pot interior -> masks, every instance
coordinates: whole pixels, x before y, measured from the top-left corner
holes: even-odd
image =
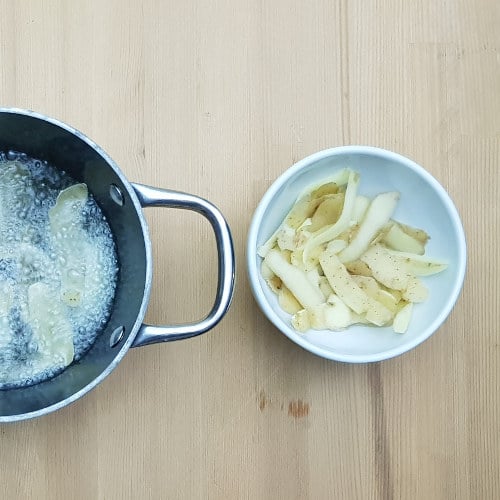
[[[114,300],[109,321],[97,338],[94,344],[82,359],[72,364],[55,377],[32,386],[0,391],[0,420],[14,420],[45,413],[69,403],[89,390],[110,372],[127,351],[142,320],[149,293],[149,242],[145,221],[132,188],[117,167],[102,151],[83,135],[60,123],[29,112],[0,110],[0,152],[12,150],[25,153],[31,157],[46,161],[55,167],[66,172],[79,182],[85,182],[107,219],[115,240],[119,265],[119,270]],[[115,202],[117,189],[121,193],[123,204]],[[117,334],[123,328],[124,334],[115,346]],[[110,189],[115,192],[115,196],[110,196]]]

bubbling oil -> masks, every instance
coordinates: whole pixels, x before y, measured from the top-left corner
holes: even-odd
[[[0,153],[0,389],[28,386],[50,378],[59,373],[73,360],[77,361],[87,352],[109,319],[117,281],[118,265],[114,240],[105,216],[90,193],[79,207],[76,203],[70,209],[71,220],[67,226],[61,224],[55,233],[49,219],[50,210],[55,206],[60,192],[77,183],[68,174],[55,168],[46,162],[31,158],[24,154],[10,151]],[[62,297],[65,278],[79,284],[77,299],[72,303]],[[71,354],[68,360],[68,346],[58,349],[58,337],[63,329],[67,339],[69,334],[72,341]],[[38,291],[38,304],[44,304],[44,311],[34,311],[34,291]],[[37,335],[43,323],[47,336]]]

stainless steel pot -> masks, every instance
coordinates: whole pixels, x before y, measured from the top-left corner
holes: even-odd
[[[130,348],[156,343],[189,338],[205,332],[214,327],[228,310],[233,295],[235,268],[234,251],[230,230],[222,214],[212,203],[193,195],[130,183],[110,157],[97,145],[77,130],[57,120],[26,110],[0,108],[0,150],[25,152],[28,156],[47,161],[57,168],[62,168],[76,180],[86,183],[106,216],[115,238],[120,268],[112,312],[108,323],[87,354],[54,378],[29,387],[0,391],[0,422],[11,422],[40,416],[61,408],[75,401],[100,383],[117,365]],[[218,253],[218,283],[214,305],[207,317],[198,322],[172,326],[154,326],[143,323],[150,295],[152,278],[152,262],[151,245],[147,224],[141,209],[150,206],[170,207],[196,211],[208,219],[214,231]]]

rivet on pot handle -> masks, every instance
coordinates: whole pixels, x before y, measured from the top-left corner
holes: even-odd
[[[233,242],[229,228],[222,214],[213,204],[202,198],[186,193],[155,188],[139,184],[132,183],[140,202],[143,207],[167,207],[191,210],[201,214],[209,221],[215,234],[218,256],[218,282],[214,305],[208,315],[202,320],[198,322],[169,326],[158,326],[143,324],[140,328],[132,346],[137,347],[155,343],[189,338],[203,333],[211,329],[220,321],[227,311],[230,305],[234,291],[235,265]]]

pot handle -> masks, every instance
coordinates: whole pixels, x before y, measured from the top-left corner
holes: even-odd
[[[142,324],[131,347],[137,347],[155,343],[185,339],[199,335],[213,328],[222,318],[229,308],[234,293],[235,266],[234,248],[230,230],[221,212],[210,202],[197,196],[181,192],[156,188],[139,184],[131,183],[138,197],[142,207],[166,207],[192,210],[204,216],[210,223],[215,234],[218,256],[218,282],[214,305],[206,317],[198,322],[175,325],[158,326]]]

